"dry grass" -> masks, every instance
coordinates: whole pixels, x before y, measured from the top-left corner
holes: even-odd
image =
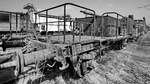
[[[131,55],[131,53],[127,53],[129,52],[125,50],[121,50],[119,51],[112,51],[108,53],[99,60],[98,60],[97,64],[98,63],[97,67],[89,73],[84,76],[83,78],[76,79],[69,77],[71,76],[66,77],[68,73],[68,75],[69,75],[68,71],[64,72],[63,73],[63,74],[58,75],[55,77],[50,78],[50,77],[46,80],[43,81],[39,84],[149,84],[150,82],[150,69],[149,62],[146,61],[150,61],[150,60],[143,57],[140,57]]]

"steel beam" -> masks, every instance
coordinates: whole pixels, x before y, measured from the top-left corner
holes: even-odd
[[[95,14],[95,11],[91,9],[78,5],[71,3],[63,3],[65,4],[58,5],[54,7],[49,8],[41,11],[36,12],[35,14],[37,14],[45,11],[50,10],[61,7],[65,5],[71,5],[81,8],[91,11]]]
[[[106,14],[116,14],[117,15],[118,14],[118,16],[124,17],[124,16],[120,14],[116,12],[106,12],[101,15],[104,16]]]
[[[17,34],[18,26],[18,14],[16,14],[16,32]]]
[[[47,38],[48,30],[48,11],[46,11],[46,36]]]
[[[65,44],[65,40],[66,28],[66,5],[64,5],[64,33],[63,31],[64,38],[64,42]]]
[[[9,14],[9,18],[10,30],[10,35],[12,35],[12,19],[11,21],[12,17],[12,13]]]
[[[118,13],[117,15],[116,26],[116,37],[117,39],[118,31]]]
[[[0,11],[0,13],[6,13],[11,14],[9,13],[16,14],[25,14],[20,12],[16,12],[4,11]]]

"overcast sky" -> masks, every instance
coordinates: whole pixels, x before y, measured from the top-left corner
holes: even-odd
[[[112,11],[118,12],[119,13],[125,16],[128,16],[129,14],[133,14],[135,19],[142,19],[145,15],[147,22],[147,24],[150,24],[150,0],[0,0],[0,10],[2,10],[22,12],[24,11],[23,6],[28,3],[33,3],[35,7],[39,10],[46,9],[44,8],[49,8],[63,3],[70,2],[84,6],[92,9],[95,10],[98,15],[100,15],[105,12]],[[145,6],[147,8],[141,8]]]

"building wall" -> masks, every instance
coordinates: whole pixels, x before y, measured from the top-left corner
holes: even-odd
[[[84,23],[83,22],[84,27],[83,25],[84,28],[82,29],[87,31],[84,31],[84,34],[87,35],[92,35],[90,34],[94,32],[96,36],[104,36],[105,37],[116,36],[116,31],[117,19],[113,17],[109,16],[104,16],[102,21],[102,17],[101,16],[97,16],[96,19],[96,26],[94,30],[93,25],[88,24]],[[92,23],[93,22],[93,18],[91,17],[88,17],[84,18],[78,18],[77,22],[78,21],[81,21],[89,23]],[[119,19],[118,22],[118,28],[121,27],[121,23]],[[118,30],[117,31],[117,35],[119,35]],[[103,22],[103,26],[102,24]]]
[[[122,31],[121,29],[121,35],[130,35],[128,34],[136,35],[135,20],[134,22],[133,14],[131,18],[130,15],[127,17],[125,17],[121,19],[121,27]]]
[[[127,18],[125,17],[121,19],[120,18],[121,31],[120,35],[123,36],[127,35]]]
[[[118,27],[117,24],[117,18],[116,18],[109,16],[104,16],[103,21],[101,16],[97,16],[96,18],[97,24],[95,29],[95,33],[97,36],[101,36],[108,37],[114,36],[118,35],[117,36],[121,35],[122,36],[130,34],[135,35],[136,35],[138,30],[139,33],[139,31],[143,31],[144,30],[140,30],[144,28],[139,28],[135,27],[137,26],[135,22],[133,16],[132,18],[130,17],[126,17],[119,19],[118,20]],[[80,18],[80,20],[82,20],[86,22],[91,22],[92,20],[92,18],[90,17],[86,18]],[[90,27],[86,30],[88,31],[83,32],[87,35],[90,35],[91,29],[93,29],[92,26],[88,26]],[[84,29],[87,28],[87,24],[84,24]],[[102,24],[103,22],[103,26]]]
[[[129,18],[127,18],[127,34],[130,34],[135,35],[136,30],[135,27],[135,23],[133,19]]]
[[[146,28],[146,24],[144,20],[135,20],[135,26],[137,30],[138,35],[139,33],[143,33],[147,31]]]
[[[105,30],[103,34],[105,36],[110,36],[108,37],[113,36],[114,36],[118,35],[117,26],[117,19],[113,17],[109,16],[106,16],[105,18],[104,25],[105,29],[103,30]],[[118,29],[120,25],[119,20],[118,19]]]
[[[12,31],[20,31],[21,28],[22,28],[23,23],[20,23],[23,22],[22,18],[21,18],[21,14],[17,14],[17,16],[16,16],[16,13],[13,13],[11,14],[11,19],[10,19],[10,13],[9,12],[6,13],[5,11],[0,13],[0,14],[3,14],[7,16],[5,18],[8,18],[8,21],[3,21],[2,18],[0,18],[1,21],[0,21],[0,30],[1,32],[9,32],[10,31],[10,21],[11,21],[11,29]],[[16,19],[17,19],[18,23],[16,22]],[[16,28],[16,24],[18,28]],[[17,18],[16,17],[17,17]]]

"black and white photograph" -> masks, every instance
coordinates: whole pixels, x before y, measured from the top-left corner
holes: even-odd
[[[150,0],[0,0],[0,84],[150,84]]]

